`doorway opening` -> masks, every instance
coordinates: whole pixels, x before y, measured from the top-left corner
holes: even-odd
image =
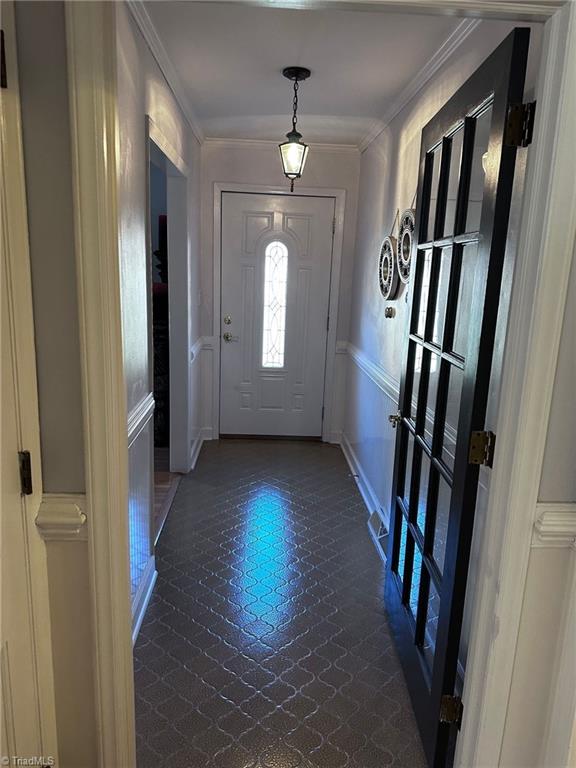
[[[151,308],[151,349],[153,361],[153,392],[155,404],[154,417],[154,449],[153,454],[154,500],[152,530],[153,541],[156,542],[168,513],[180,480],[180,474],[170,472],[170,323],[169,300],[168,233],[168,215],[166,157],[154,143],[150,141],[149,186],[150,244]]]

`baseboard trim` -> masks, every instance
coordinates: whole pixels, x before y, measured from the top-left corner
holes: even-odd
[[[88,537],[88,532],[86,523],[87,517],[84,511],[86,507],[86,495],[74,494],[44,494],[40,506],[35,523],[41,537],[46,541],[86,541]]]
[[[202,441],[212,440],[213,439],[217,439],[217,435],[215,438],[213,427],[209,426],[207,427],[203,427],[201,431],[202,439]]]
[[[157,577],[157,573],[155,565],[155,557],[151,556],[146,567],[141,583],[135,596],[132,603],[132,612],[133,616],[132,623],[132,644],[135,644],[149,603]]]
[[[363,469],[345,433],[342,433],[340,445],[351,471],[356,481],[359,490],[369,514],[376,512],[386,527],[389,527],[389,523],[387,510],[383,510],[376,494]]]
[[[192,471],[195,467],[205,438],[204,435],[204,429],[200,429],[197,434],[191,445],[190,464],[190,470]]]

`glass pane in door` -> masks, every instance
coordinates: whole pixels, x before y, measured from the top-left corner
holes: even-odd
[[[469,318],[469,309],[473,297],[475,262],[478,247],[476,243],[464,245],[462,250],[459,285],[453,343],[452,350],[463,357],[466,355],[466,350],[468,338]]]
[[[491,105],[476,118],[474,138],[474,145],[466,221],[466,232],[473,232],[479,230],[484,189],[485,174],[488,166],[488,150],[492,112]]]
[[[427,455],[423,454],[421,459],[420,480],[417,515],[416,521],[418,526],[423,536],[425,529],[426,515],[428,495],[428,489],[430,473],[430,461]]]
[[[430,671],[433,666],[434,654],[436,643],[440,605],[440,597],[433,581],[430,580],[426,617],[425,638],[423,648]]]
[[[427,312],[432,262],[432,251],[428,250],[423,253],[422,276],[420,288],[419,305],[419,310],[417,320],[417,327],[416,331],[417,335],[423,338],[424,336]]]
[[[407,442],[406,453],[406,466],[403,483],[403,490],[402,497],[407,510],[409,506],[410,496],[410,483],[412,475],[414,448],[414,436],[408,431],[406,431],[406,438]]]
[[[442,445],[442,460],[451,471],[454,467],[454,458],[459,415],[463,381],[463,371],[455,366],[451,366],[449,379],[444,430]]]
[[[459,182],[463,143],[464,131],[461,127],[452,137],[451,143],[450,162],[444,229],[443,236],[449,236],[454,234],[454,230]]]
[[[435,317],[432,334],[432,342],[438,345],[442,344],[447,306],[451,267],[452,263],[452,247],[442,249],[436,302]]]
[[[451,489],[447,482],[441,477],[439,477],[438,495],[437,504],[435,530],[433,549],[433,557],[440,571],[443,572],[449,518],[451,495]]]
[[[433,240],[435,235],[434,229],[435,225],[435,221],[438,199],[442,149],[442,145],[439,145],[432,153],[432,172],[429,211],[428,213],[427,240]]]

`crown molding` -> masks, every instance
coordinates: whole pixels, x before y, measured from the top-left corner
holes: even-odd
[[[537,507],[537,519],[534,525],[532,541],[532,548],[571,548],[576,549],[576,503],[546,503],[538,502]]]
[[[479,17],[489,19],[544,22],[565,4],[567,0],[394,0],[204,0],[204,2],[229,2],[256,6],[303,10],[336,9],[358,11],[380,11],[392,13],[407,13],[431,15],[450,15],[462,17]]]
[[[143,0],[126,0],[129,9],[164,77],[197,140],[202,144],[204,140],[204,132],[191,104],[184,87],[177,73],[150,17],[145,7]]]
[[[224,138],[210,137],[206,137],[203,142],[203,145],[224,148],[246,148],[265,149],[272,148],[277,149],[280,142],[267,139]],[[316,152],[345,152],[358,153],[359,149],[356,144],[320,143],[310,142],[309,147]]]
[[[424,87],[438,71],[454,54],[470,35],[481,23],[481,19],[466,19],[461,22],[416,75],[391,103],[385,114],[379,119],[375,121],[372,127],[359,145],[360,152],[364,152],[370,145],[386,128],[399,113]]]

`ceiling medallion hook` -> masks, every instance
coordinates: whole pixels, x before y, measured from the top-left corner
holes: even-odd
[[[302,140],[302,136],[297,129],[297,116],[299,83],[309,78],[311,74],[310,70],[303,67],[294,66],[283,69],[283,76],[294,82],[293,89],[294,93],[293,100],[292,128],[287,135],[287,141],[279,145],[284,175],[291,181],[290,191],[294,192],[294,181],[302,175],[309,148]]]

